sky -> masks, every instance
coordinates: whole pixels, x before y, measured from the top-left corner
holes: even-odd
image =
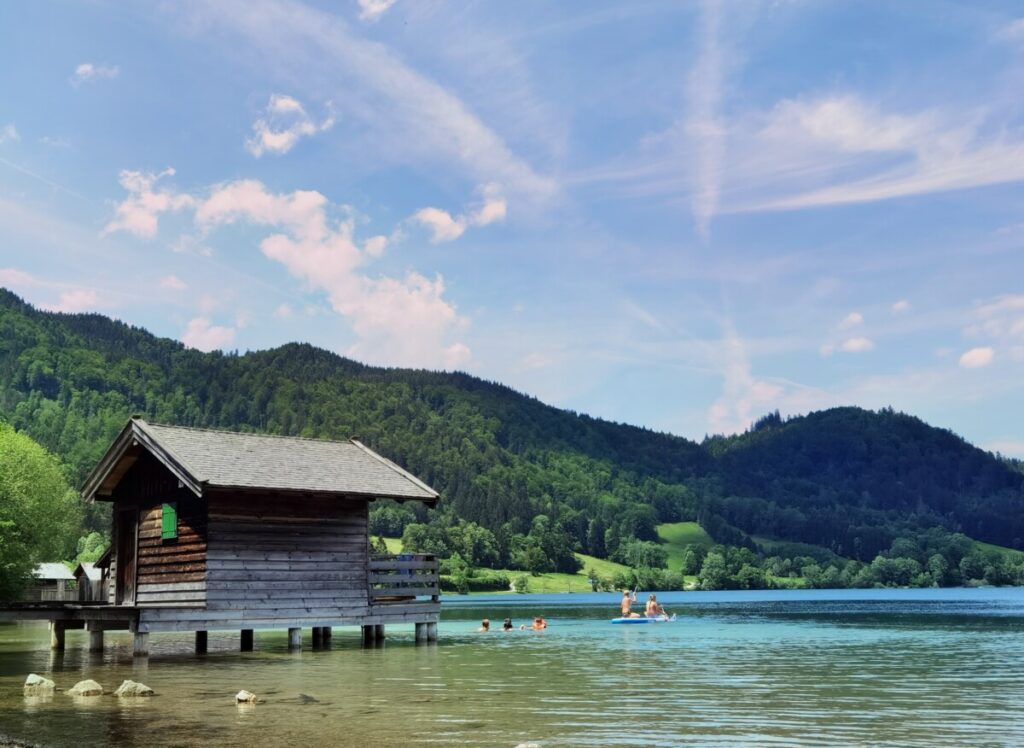
[[[560,407],[694,438],[743,430],[769,410],[790,416],[837,405],[893,406],[1002,454],[1024,457],[1024,9],[1019,2],[759,0],[612,3],[234,0],[138,3],[53,1],[0,7],[0,283],[43,309],[106,314],[202,350],[250,351],[302,340],[370,364],[462,371],[503,383]]]

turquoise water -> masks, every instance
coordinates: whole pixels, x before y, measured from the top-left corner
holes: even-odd
[[[50,654],[45,626],[0,626],[0,732],[52,746],[198,745],[254,746],[512,746],[531,740],[546,746],[818,745],[993,746],[1024,744],[1024,589],[938,590],[660,593],[659,600],[680,619],[667,625],[613,626],[607,622],[617,611],[617,595],[474,597],[446,601],[438,646],[415,646],[411,627],[391,627],[384,648],[362,648],[356,630],[338,630],[329,650],[313,650],[307,641],[302,653],[288,653],[284,632],[256,633],[256,652],[239,653],[237,633],[210,634],[210,654],[193,656],[190,635],[154,635],[148,660],[134,661],[127,635],[108,635],[108,650],[100,657],[84,652],[85,634],[71,631],[63,657]],[[88,676],[112,691],[125,677],[143,681],[159,693],[154,699],[124,704],[111,696],[75,700],[60,691],[48,700],[25,699],[20,686],[29,672],[45,673],[65,689]],[[551,626],[546,632],[475,633],[485,615],[499,628],[503,616],[525,624],[535,614],[545,614]],[[242,687],[258,693],[265,701],[255,706],[237,707],[231,697]]]

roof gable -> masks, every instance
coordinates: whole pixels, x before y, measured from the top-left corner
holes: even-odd
[[[139,448],[146,449],[198,497],[208,488],[356,495],[368,497],[436,502],[438,493],[403,469],[355,440],[344,442],[209,430],[153,424],[133,417],[86,480],[83,493],[88,500],[109,495],[139,454]]]

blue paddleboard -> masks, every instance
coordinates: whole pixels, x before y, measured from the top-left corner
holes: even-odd
[[[657,623],[672,622],[676,620],[674,615],[671,617],[664,616],[655,618],[640,617],[632,618],[624,618],[622,617],[611,619],[611,624],[640,624]]]

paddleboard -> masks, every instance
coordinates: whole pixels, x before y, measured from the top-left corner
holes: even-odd
[[[671,617],[665,616],[661,616],[654,618],[641,617],[633,618],[625,618],[621,617],[610,620],[611,624],[641,624],[674,622],[677,616],[673,615]]]

